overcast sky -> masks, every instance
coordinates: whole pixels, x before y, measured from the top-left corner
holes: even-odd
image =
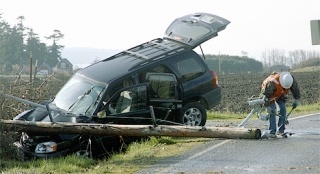
[[[1,0],[0,5],[0,11],[4,20],[8,22],[12,26],[18,22],[16,18],[19,16],[25,16],[25,26],[32,27],[35,33],[39,34],[41,41],[45,42],[44,36],[48,36],[53,33],[54,28],[60,30],[65,36],[59,44],[63,45],[67,48],[80,47],[85,47],[109,49],[119,49],[123,50],[137,45],[155,38],[162,37],[166,29],[175,18],[185,15],[197,12],[205,12],[214,14],[227,19],[231,22],[224,31],[220,32],[218,36],[202,45],[206,54],[218,54],[241,55],[241,51],[247,51],[249,56],[259,59],[263,51],[274,49],[278,49],[289,51],[299,49],[320,51],[320,45],[312,45],[311,41],[310,26],[310,20],[320,20],[320,0],[156,0],[77,0],[73,1],[69,0]]]

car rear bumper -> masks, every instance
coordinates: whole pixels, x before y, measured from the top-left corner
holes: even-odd
[[[221,86],[218,86],[216,89],[209,92],[203,95],[202,96],[203,100],[204,99],[206,103],[207,104],[203,106],[208,110],[211,109],[219,104],[220,104],[220,103],[222,99],[222,90]]]

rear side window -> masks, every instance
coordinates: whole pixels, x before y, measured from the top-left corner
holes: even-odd
[[[177,83],[176,85],[177,81],[175,75],[170,73],[148,73],[146,78],[147,80],[150,84],[151,89],[150,92],[150,97],[152,98],[171,99],[175,99],[177,88],[176,90]]]
[[[142,83],[146,81],[146,74],[149,73],[170,73],[170,72],[165,66],[161,65],[158,65],[142,72],[139,75],[139,79],[141,83],[142,81]]]
[[[205,68],[203,64],[194,58],[193,57],[189,57],[177,62],[174,66],[175,66],[174,68],[176,69],[183,79],[188,80],[195,78],[201,75],[205,72]]]

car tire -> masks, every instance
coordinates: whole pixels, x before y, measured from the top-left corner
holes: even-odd
[[[179,122],[186,125],[197,126],[204,126],[206,122],[207,118],[207,114],[205,109],[200,103],[196,102],[190,102],[183,106],[180,112],[179,117]]]

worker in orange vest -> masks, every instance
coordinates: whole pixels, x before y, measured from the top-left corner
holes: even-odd
[[[267,111],[269,115],[269,122],[270,138],[277,138],[276,133],[280,135],[284,134],[285,129],[286,117],[287,117],[286,112],[286,107],[285,103],[286,101],[286,97],[290,90],[295,100],[292,105],[293,110],[299,105],[300,96],[300,92],[298,84],[292,75],[288,72],[283,72],[279,73],[275,72],[268,77],[263,81],[261,88],[261,95],[265,100],[265,106],[267,107]],[[280,109],[279,111],[278,128],[278,132],[277,133],[276,115],[276,103]]]

